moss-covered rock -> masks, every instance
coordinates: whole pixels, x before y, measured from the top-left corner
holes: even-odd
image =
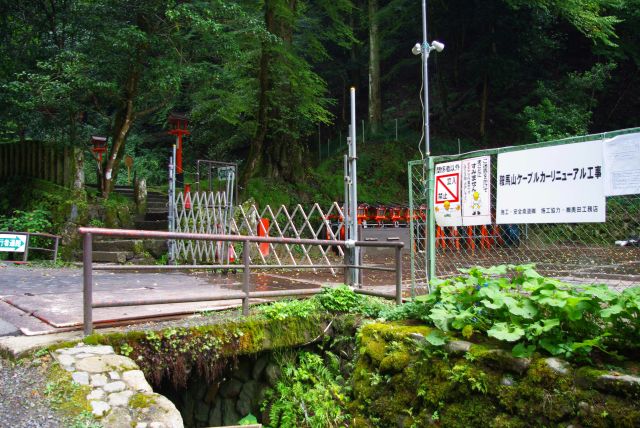
[[[487,346],[473,345],[464,354],[455,347],[432,347],[425,341],[415,342],[416,333],[427,336],[429,328],[395,323],[372,323],[361,328],[358,337],[359,354],[352,377],[354,426],[398,427],[436,425],[450,427],[484,426],[491,427],[565,427],[569,425],[591,427],[627,427],[640,426],[640,405],[632,376],[616,375],[587,367],[575,370],[563,361],[561,370],[543,358],[522,359],[513,357],[509,352]],[[606,390],[596,385],[608,383],[617,387]]]

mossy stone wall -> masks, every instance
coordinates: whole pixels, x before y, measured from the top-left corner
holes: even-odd
[[[430,332],[429,327],[392,323],[372,323],[361,328],[358,338],[359,353],[352,379],[354,400],[353,407],[353,427],[421,427],[433,425],[447,427],[636,427],[640,426],[640,379],[630,374],[597,370],[589,367],[575,367],[555,358],[518,359],[511,356],[510,352],[488,345],[476,345],[463,341],[453,341],[443,347],[434,347],[424,339]]]

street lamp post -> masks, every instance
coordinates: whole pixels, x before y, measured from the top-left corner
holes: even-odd
[[[412,49],[413,55],[421,55],[422,59],[423,99],[424,130],[425,148],[425,166],[428,172],[428,178],[425,184],[427,196],[428,216],[427,221],[424,227],[425,248],[426,252],[425,263],[425,270],[427,273],[427,287],[430,283],[430,280],[434,277],[435,263],[435,242],[434,238],[435,230],[435,218],[433,210],[433,195],[434,169],[433,160],[430,155],[431,151],[430,142],[429,103],[428,60],[431,51],[442,52],[444,49],[444,44],[434,40],[431,44],[427,40],[427,5],[426,0],[422,0],[422,24],[423,40],[422,44],[416,43]]]
[[[426,0],[422,0],[422,24],[423,40],[422,44],[418,43],[412,48],[413,55],[421,55],[422,59],[423,99],[423,104],[425,149],[425,155],[428,159],[430,155],[430,136],[429,113],[429,96],[428,73],[428,60],[430,52],[434,50],[441,53],[444,49],[444,44],[438,41],[434,41],[430,44],[427,40],[427,5]]]

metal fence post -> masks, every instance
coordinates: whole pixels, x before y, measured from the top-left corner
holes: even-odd
[[[243,273],[243,284],[242,288],[245,297],[243,298],[242,305],[242,312],[244,316],[249,315],[249,293],[250,271],[250,259],[249,254],[250,248],[249,241],[245,240],[243,243],[243,264],[244,268]]]
[[[59,247],[59,239],[60,239],[57,235],[54,239],[54,256],[53,260],[55,264],[57,260],[58,251]]]
[[[92,233],[85,233],[83,240],[83,300],[84,322],[84,335],[90,335],[93,329],[92,312]]]
[[[398,245],[395,249],[396,265],[396,288],[395,292],[396,304],[398,305],[402,304],[402,251],[403,247]]]
[[[435,212],[434,199],[435,170],[433,157],[429,156],[428,161],[428,223],[426,228],[427,232],[427,277],[429,292],[431,280],[435,278],[436,260],[435,235]]]
[[[23,254],[23,262],[27,262],[28,261],[29,247],[30,239],[30,235],[28,232],[25,236],[26,243],[25,246],[25,250]]]

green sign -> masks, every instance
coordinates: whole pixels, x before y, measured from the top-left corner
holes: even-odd
[[[0,252],[25,252],[26,246],[26,235],[10,234],[2,233],[0,236]]]

